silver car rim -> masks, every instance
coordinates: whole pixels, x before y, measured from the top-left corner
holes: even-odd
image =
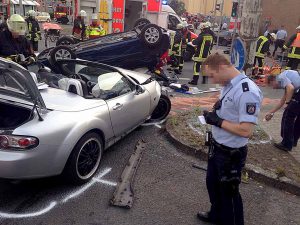
[[[55,54],[55,58],[56,60],[65,59],[71,59],[72,57],[71,58],[71,54],[68,50],[62,49],[58,50]]]
[[[145,38],[147,42],[152,44],[156,43],[159,39],[159,33],[158,29],[157,29],[153,27],[148,27],[150,28],[146,29],[145,34]]]
[[[94,174],[98,167],[100,162],[102,149],[101,144],[96,138],[90,138],[83,144],[78,154],[76,162],[76,171],[79,178],[85,180],[83,179],[88,179]]]

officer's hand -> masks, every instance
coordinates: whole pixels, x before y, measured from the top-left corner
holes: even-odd
[[[265,116],[265,120],[267,121],[271,120],[274,114],[275,113],[267,113]]]
[[[209,112],[205,110],[203,111],[203,115],[205,119],[207,124],[214,125],[221,128],[222,124],[224,120],[218,116],[216,112],[215,111],[211,112]]]

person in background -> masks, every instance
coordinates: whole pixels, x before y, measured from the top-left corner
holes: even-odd
[[[296,147],[300,136],[300,79],[300,75],[298,71],[291,70],[287,70],[282,73],[276,77],[276,79],[273,83],[273,88],[281,88],[285,89],[284,95],[282,97],[279,103],[272,109],[266,114],[265,118],[267,121],[271,120],[274,114],[275,113],[284,106],[286,106],[282,117],[281,124],[281,133],[282,141],[279,143],[274,143],[274,146],[279,149],[285,151],[291,151],[293,147]]]
[[[286,45],[284,45],[284,46],[285,49],[289,48],[288,59],[288,63],[286,69],[297,70],[298,66],[300,62],[300,24],[296,29],[296,34],[292,35]]]
[[[180,67],[182,68],[183,66],[183,59],[182,53],[183,53],[182,49],[183,45],[186,46],[186,41],[183,34],[183,30],[184,28],[182,23],[178,23],[176,27],[176,33],[174,37],[174,39],[172,51],[176,59],[176,65],[174,65],[174,72],[177,74],[181,74]]]
[[[210,211],[206,212],[200,211],[197,215],[200,220],[221,225],[244,225],[243,202],[239,190],[239,185],[241,182],[241,175],[242,169],[245,165],[247,154],[247,146],[249,139],[253,133],[255,125],[258,121],[258,117],[263,97],[260,90],[253,81],[234,67],[230,62],[227,57],[222,54],[214,53],[205,60],[202,65],[202,69],[212,81],[212,82],[223,86],[219,100],[214,106],[212,111],[204,111],[203,115],[207,124],[212,125],[212,132],[207,133],[209,150],[206,181],[207,188],[211,205]]]
[[[4,16],[2,22],[1,24],[0,22],[0,32],[3,31],[4,31],[8,29],[7,24],[7,18],[8,17]]]
[[[188,24],[185,20],[183,23],[183,31],[182,29],[183,39],[182,46],[181,50],[182,50],[179,63],[179,73],[181,73],[184,65],[184,56],[186,51],[187,43],[188,43],[192,40],[191,37],[191,33],[188,29]]]
[[[273,57],[274,57],[276,52],[279,46],[280,49],[281,47],[282,52],[284,51],[284,47],[285,39],[287,38],[287,34],[286,30],[285,30],[283,25],[280,27],[282,28],[277,31],[276,36],[275,47],[273,53]]]
[[[263,68],[264,60],[266,55],[270,55],[269,48],[272,42],[276,40],[276,34],[272,33],[270,33],[266,36],[268,37],[262,36],[260,36],[257,41],[256,52],[253,67],[252,71],[252,75],[256,75],[256,61],[258,64],[258,75],[262,75],[263,73]]]
[[[27,13],[26,24],[27,22],[27,32],[26,37],[30,42],[32,46],[34,51],[37,52],[38,50],[38,46],[39,40],[42,40],[40,28],[38,22],[35,17],[36,16],[36,12],[33,10],[29,10]]]
[[[106,32],[98,22],[98,19],[96,14],[93,14],[92,16],[91,23],[88,27],[87,30],[89,38],[90,39],[94,39],[99,37],[102,36],[106,35]]]
[[[213,42],[213,35],[212,37],[209,27],[210,26],[206,23],[202,23],[204,24],[200,24],[200,26],[201,32],[197,38],[192,41],[192,44],[196,46],[196,50],[194,56],[193,55],[194,67],[194,72],[192,80],[187,83],[194,85],[197,85],[199,79],[201,67],[202,62],[209,56]],[[202,83],[205,84],[207,79],[207,77],[202,73],[203,74],[203,78]]]
[[[72,33],[75,37],[80,39],[83,40],[85,39],[86,33],[86,29],[85,20],[87,16],[87,13],[83,10],[82,9],[77,17],[74,21],[74,23]]]
[[[222,25],[221,30],[227,30],[228,26],[226,22],[225,21]]]

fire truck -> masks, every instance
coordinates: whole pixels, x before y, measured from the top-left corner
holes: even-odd
[[[66,4],[57,4],[54,10],[54,19],[59,22],[63,24],[67,24],[69,21],[69,16],[72,16],[72,7],[70,6],[66,6]]]

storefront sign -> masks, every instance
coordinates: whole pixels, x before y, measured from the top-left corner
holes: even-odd
[[[113,3],[113,8],[112,19],[113,19],[112,23],[113,33],[123,32],[124,30],[124,16],[125,0],[114,0]]]

